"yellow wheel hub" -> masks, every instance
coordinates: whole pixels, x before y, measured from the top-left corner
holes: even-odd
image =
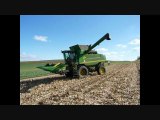
[[[83,68],[80,72],[81,75],[86,75],[86,70],[84,69]]]
[[[105,68],[101,67],[99,70],[100,73],[103,74],[105,73]]]

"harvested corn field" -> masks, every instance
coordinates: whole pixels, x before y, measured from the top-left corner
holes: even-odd
[[[97,73],[93,73],[87,77],[82,79],[72,78],[74,79],[65,78],[65,76],[57,75],[53,75],[49,77],[45,78],[42,77],[38,79],[32,80],[21,81],[20,84],[20,104],[23,105],[139,105],[140,103],[140,61],[135,61],[137,62],[132,62],[128,64],[114,64],[107,67],[107,73],[104,75],[97,75]]]

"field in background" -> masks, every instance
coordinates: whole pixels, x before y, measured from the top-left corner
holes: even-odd
[[[51,73],[47,71],[42,70],[38,68],[37,67],[45,65],[47,63],[55,63],[53,64],[60,62],[64,63],[63,62],[63,60],[50,60],[46,61],[38,61],[24,62],[20,62],[20,80],[28,78],[43,76],[49,75],[54,73]]]
[[[52,74],[54,74],[47,71],[42,70],[36,67],[41,66],[42,66],[46,64],[47,63],[51,63],[55,64],[59,62],[63,63],[65,61],[61,60],[48,60],[44,61],[38,61],[24,62],[20,62],[20,80],[28,78],[38,77],[42,76],[46,76]],[[126,64],[131,62],[129,61],[112,61],[109,63],[114,64]]]

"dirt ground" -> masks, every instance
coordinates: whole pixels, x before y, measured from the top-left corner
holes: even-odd
[[[139,105],[140,103],[140,62],[138,61],[136,62],[132,62],[129,64],[114,64],[107,67],[107,73],[104,75],[97,75],[97,73],[93,73],[86,78],[81,79],[73,78],[75,79],[64,78],[66,77],[60,75],[56,75],[45,78],[41,77],[38,79],[29,80],[21,81],[20,84],[20,105]]]

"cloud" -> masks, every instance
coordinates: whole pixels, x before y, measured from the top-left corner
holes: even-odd
[[[23,52],[23,53],[20,54],[20,61],[31,61],[38,60],[38,57],[35,55],[31,54],[27,54]]]
[[[136,47],[132,49],[135,51],[140,51],[140,47]]]
[[[118,44],[115,46],[122,48],[126,48],[127,46],[122,44]]]
[[[48,37],[47,36],[35,35],[34,38],[35,40],[43,42],[47,42]]]
[[[127,52],[125,51],[120,52],[123,54],[124,54]]]
[[[117,55],[118,53],[114,51],[109,51],[108,49],[104,48],[100,48],[96,49],[97,52],[101,54],[104,54],[107,58],[108,59],[114,59]]]
[[[98,50],[96,51],[102,52],[103,52],[103,53],[108,51],[108,49],[104,48],[99,48],[95,50]]]
[[[117,55],[117,52],[113,51],[106,53],[109,55]]]
[[[129,42],[129,44],[134,45],[140,45],[140,39],[137,38],[132,40]]]
[[[132,61],[136,59],[133,53],[132,52],[133,51],[112,51],[105,48],[100,48],[96,49],[99,54],[104,54],[105,55],[107,60],[118,61]],[[133,57],[132,55],[133,54]]]
[[[98,53],[103,54],[106,56],[106,59],[111,60],[122,60],[121,57],[122,59],[123,55],[118,53],[119,52],[113,51],[109,51],[108,49],[104,48],[99,48],[97,49],[96,49]]]

